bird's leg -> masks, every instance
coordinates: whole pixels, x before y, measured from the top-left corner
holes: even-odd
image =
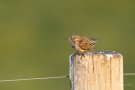
[[[83,52],[79,52],[77,50],[75,54],[79,55],[79,57],[80,55],[82,60],[82,57],[85,57],[85,53]]]
[[[84,57],[85,57],[85,53],[83,51],[81,54],[81,60],[83,56]]]

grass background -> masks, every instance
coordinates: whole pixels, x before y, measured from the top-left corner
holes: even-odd
[[[96,46],[96,51],[105,50],[114,50],[123,54],[124,58],[124,72],[135,72],[135,62],[134,57],[135,43],[134,38],[135,40],[135,1],[131,0],[116,0],[110,1],[104,0],[102,1],[98,0],[92,1],[94,0],[70,0],[66,1],[60,0],[0,0],[0,70],[1,74],[0,75],[0,79],[9,79],[38,77],[59,76],[68,74],[68,61],[69,55],[74,52],[72,48],[64,38],[72,34],[77,34],[94,37],[98,39]],[[69,79],[55,79],[53,80],[48,80],[26,81],[14,82],[4,83],[0,83],[0,90],[70,90]],[[125,86],[125,90],[135,90],[135,76],[125,76],[125,84],[131,84],[131,86]]]

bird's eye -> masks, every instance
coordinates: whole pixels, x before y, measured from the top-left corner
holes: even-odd
[[[72,37],[70,37],[70,40],[72,40]]]
[[[94,43],[90,43],[90,45],[94,45]]]

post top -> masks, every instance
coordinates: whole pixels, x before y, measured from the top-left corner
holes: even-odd
[[[77,54],[73,54],[73,56],[94,56],[92,55],[97,56],[105,56],[109,58],[112,57],[122,57],[122,54],[118,52],[114,51],[107,50],[103,51],[99,51],[91,52],[87,52],[80,54],[75,53]],[[71,54],[71,56],[72,56],[72,55]]]
[[[94,54],[121,54],[115,51],[105,50],[107,51],[103,51],[91,52]]]
[[[109,57],[117,57],[122,56],[122,54],[118,52],[114,51],[106,50],[108,51],[104,51],[92,52],[92,54],[97,55],[103,55]]]

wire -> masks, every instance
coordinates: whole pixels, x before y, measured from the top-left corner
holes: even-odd
[[[41,80],[54,79],[67,78],[69,78],[69,76],[57,76],[55,77],[48,77],[34,78],[26,78],[14,79],[0,80],[0,83],[9,82],[15,82],[20,81],[24,81],[37,80]],[[135,76],[135,73],[124,73],[124,76]]]
[[[55,77],[48,77],[36,78],[28,78],[22,79],[24,78],[20,79],[14,79],[4,80],[0,80],[0,83],[7,82],[13,82],[22,81],[35,80],[41,80],[54,79],[64,78],[68,78],[70,76],[59,76]]]
[[[134,76],[135,74],[135,73],[124,73],[124,75],[129,76]]]

